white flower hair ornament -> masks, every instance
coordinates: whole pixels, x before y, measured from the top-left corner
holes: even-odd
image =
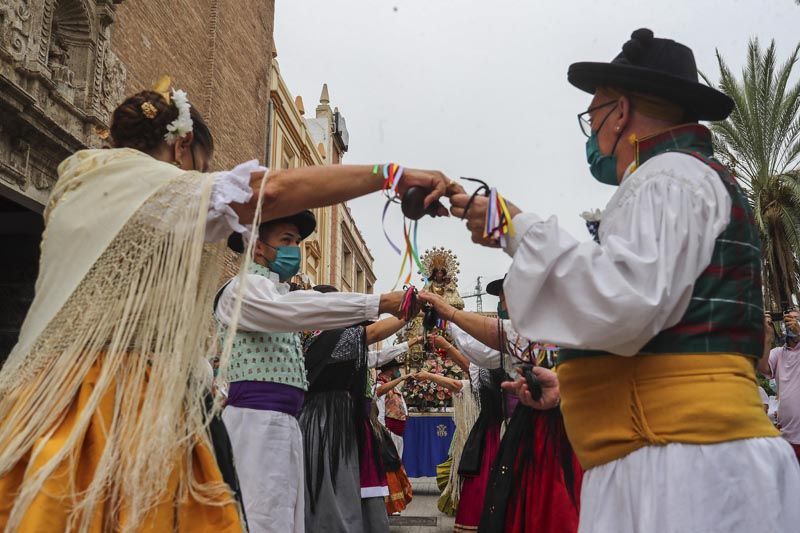
[[[190,112],[191,107],[186,92],[182,90],[172,89],[171,94],[171,100],[178,110],[178,117],[167,126],[167,132],[164,136],[165,140],[171,144],[175,142],[180,138],[184,138],[188,133],[193,131],[193,123]]]

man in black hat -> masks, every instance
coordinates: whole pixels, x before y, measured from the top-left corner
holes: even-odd
[[[300,429],[296,418],[302,406],[307,388],[307,378],[299,331],[343,328],[362,321],[377,319],[381,313],[398,313],[404,292],[376,295],[349,293],[324,293],[304,290],[290,292],[288,282],[299,270],[301,254],[299,246],[316,229],[316,219],[310,210],[260,224],[243,292],[237,331],[227,331],[233,320],[239,288],[240,277],[233,278],[219,291],[214,308],[222,339],[234,334],[233,348],[226,378],[230,385],[223,420],[229,432],[250,532],[281,532],[304,531],[303,449]],[[244,252],[244,246],[240,234],[232,234],[228,242],[235,252]]]
[[[591,173],[598,181],[619,187],[606,208],[599,230],[599,242],[578,242],[559,227],[554,217],[546,220],[508,205],[515,232],[504,246],[513,262],[504,285],[512,323],[524,338],[546,339],[563,347],[557,359],[562,411],[572,444],[586,472],[581,490],[581,532],[674,531],[741,532],[795,530],[800,520],[800,508],[794,501],[800,490],[800,471],[791,449],[764,416],[757,391],[753,364],[761,354],[763,336],[760,241],[748,200],[728,170],[714,159],[710,133],[698,120],[724,120],[732,110],[734,101],[719,91],[699,83],[691,49],[642,29],[636,31],[611,63],[576,63],[569,68],[568,79],[573,85],[594,95],[588,110],[578,116],[586,141],[586,154]],[[483,235],[488,199],[477,197],[466,214],[473,241],[494,247],[499,244]],[[463,216],[470,197],[453,193],[451,213]]]

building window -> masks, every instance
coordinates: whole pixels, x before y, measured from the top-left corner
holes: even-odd
[[[282,154],[281,165],[281,169],[290,169],[295,167],[295,156],[292,150],[285,147]]]
[[[341,278],[342,284],[342,289],[345,291],[353,291],[353,286],[352,278],[353,276],[353,255],[352,251],[347,244],[343,243],[342,264]]]
[[[359,265],[356,270],[356,282],[355,284],[357,292],[364,293],[366,292],[366,283],[365,272]]]
[[[313,250],[308,247],[306,248],[307,254],[306,268],[305,271],[312,285],[318,285],[319,258]]]

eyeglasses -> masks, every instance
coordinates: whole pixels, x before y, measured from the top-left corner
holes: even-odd
[[[607,102],[588,109],[588,110],[577,115],[578,121],[582,132],[587,138],[591,136],[592,132],[592,122],[591,113],[599,109],[613,105],[617,105],[618,101],[614,99],[613,101]]]

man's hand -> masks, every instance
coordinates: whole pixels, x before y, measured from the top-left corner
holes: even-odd
[[[454,313],[455,313],[456,309],[448,304],[442,297],[434,293],[423,291],[419,293],[419,300],[422,302],[431,304],[439,317],[444,320],[451,320]]]
[[[448,211],[438,200],[450,191],[455,191],[457,186],[451,185],[453,182],[442,173],[438,171],[423,170],[404,168],[402,177],[397,186],[397,192],[401,199],[410,187],[420,187],[428,193],[425,198],[424,205],[426,209],[432,205],[436,205],[436,216],[448,216]]]
[[[788,331],[790,329],[796,333],[800,333],[800,325],[796,317],[788,314],[784,316],[784,322]]]
[[[514,382],[506,382],[501,385],[504,390],[516,394],[522,403],[527,406],[540,410],[546,410],[551,409],[559,405],[560,401],[560,394],[557,376],[553,371],[539,367],[533,367],[532,371],[542,387],[542,398],[538,401],[534,401],[529,389],[520,369],[516,369],[520,375]]]
[[[765,335],[765,346],[769,346],[771,347],[774,342],[775,338],[775,334],[774,325],[770,313],[765,313],[764,325]]]
[[[389,313],[402,320],[404,319],[401,307],[405,295],[405,291],[396,291],[382,294],[380,298],[379,309],[379,313]],[[413,310],[412,316],[418,312],[417,310]]]
[[[451,214],[456,217],[465,219],[467,228],[472,235],[472,241],[478,244],[489,247],[499,247],[499,245],[493,238],[484,236],[486,217],[489,202],[489,198],[485,196],[476,196],[469,207],[465,218],[464,216],[466,208],[471,196],[465,193],[463,194],[455,194],[450,197],[451,207]],[[507,200],[506,202],[509,212],[512,219],[521,212],[517,207]]]

